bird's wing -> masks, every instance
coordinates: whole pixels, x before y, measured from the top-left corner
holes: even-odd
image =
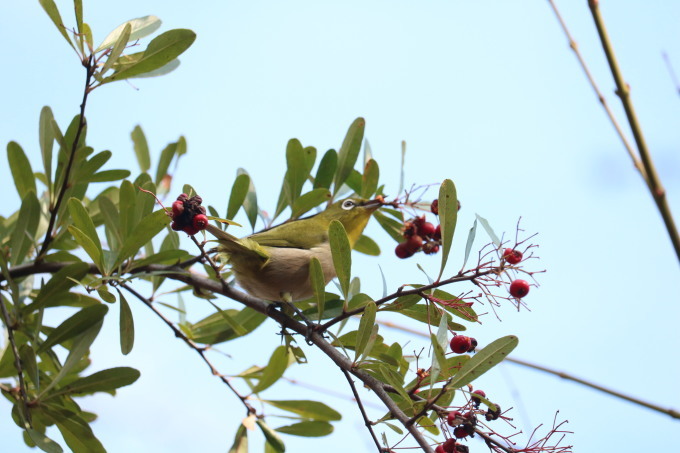
[[[260,245],[258,242],[247,238],[240,239],[220,229],[213,225],[210,224],[206,226],[206,230],[215,236],[220,244],[219,250],[230,255],[238,255],[242,257],[246,257],[250,256],[264,262],[268,260],[270,256]]]
[[[308,249],[313,246],[327,241],[327,233],[322,229],[317,233],[312,232],[310,228],[301,227],[299,221],[292,221],[294,222],[285,223],[264,231],[256,233],[248,237],[263,246],[274,247]]]

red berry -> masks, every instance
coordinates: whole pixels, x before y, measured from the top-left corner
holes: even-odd
[[[518,279],[512,282],[509,290],[511,295],[516,298],[522,298],[526,296],[529,292],[530,286],[528,282],[524,280]]]
[[[450,347],[453,352],[457,354],[467,353],[472,347],[471,338],[463,335],[456,335],[451,339],[450,343]]]
[[[479,407],[481,400],[480,399],[475,397],[476,396],[472,396],[471,400],[476,407]],[[475,391],[471,393],[474,395],[478,395],[485,398],[486,396],[485,392],[482,390],[475,390]]]
[[[439,250],[439,245],[435,242],[429,241],[425,243],[424,243],[422,248],[424,253],[429,255],[430,254],[436,254]]]
[[[462,426],[459,426],[454,429],[453,433],[456,438],[462,438],[467,437],[469,433],[468,432],[466,428]]]
[[[455,453],[456,449],[457,443],[455,439],[450,438],[446,440],[443,444],[441,444],[443,448],[443,451],[447,453]]]
[[[470,353],[474,352],[476,347],[477,347],[478,343],[476,339],[471,337],[470,339],[471,345],[470,349],[466,352]]]
[[[183,229],[183,228],[177,221],[173,221],[171,224],[171,228],[175,231],[179,231]]]
[[[438,199],[436,199],[431,203],[431,207],[430,208],[432,213],[436,215],[438,215]]]
[[[429,222],[425,222],[419,227],[418,231],[421,236],[429,238],[433,236],[436,230],[434,225],[433,224]]]
[[[456,421],[455,423],[456,418],[461,418],[462,416],[460,412],[458,411],[452,411],[447,414],[447,423],[452,427],[457,425]]]
[[[434,453],[447,453],[442,444],[441,444],[437,446],[434,451],[436,452]]]
[[[199,214],[193,217],[193,227],[198,230],[204,230],[206,227],[208,223],[208,219],[206,215],[203,214]]]
[[[523,259],[523,255],[522,252],[510,248],[506,248],[503,253],[503,258],[510,264],[514,265],[519,263]]]
[[[414,254],[414,252],[409,249],[406,242],[402,243],[401,243],[396,246],[395,251],[396,256],[402,259],[408,258]]]
[[[181,215],[184,211],[184,205],[182,201],[176,200],[178,201],[173,202],[172,205],[172,218],[175,219]]]
[[[191,236],[192,236],[198,233],[199,230],[192,225],[188,225],[183,228],[183,230],[184,232]]]
[[[177,198],[178,201],[185,201],[189,199],[188,195],[185,193],[181,193]]]
[[[441,239],[441,225],[437,225],[437,226],[435,229],[435,231],[432,238],[437,241]]]
[[[405,244],[412,253],[414,253],[423,245],[423,241],[421,237],[419,235],[415,234],[409,238]]]

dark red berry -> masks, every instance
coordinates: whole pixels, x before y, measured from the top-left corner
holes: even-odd
[[[191,236],[192,236],[198,233],[200,231],[192,225],[188,225],[183,228],[183,230],[184,232]]]
[[[406,242],[402,243],[401,243],[396,246],[395,251],[396,256],[402,259],[408,258],[414,254],[414,252],[409,249]]]
[[[171,228],[175,231],[179,231],[183,229],[183,228],[177,221],[173,221],[171,224]]]
[[[450,438],[445,441],[442,445],[444,452],[449,453],[455,453],[457,444],[456,440],[452,438]]]
[[[436,254],[439,250],[439,245],[435,242],[433,242],[429,241],[431,242],[426,242],[423,246],[423,252],[426,254]]]
[[[476,347],[477,347],[478,343],[476,339],[471,337],[470,339],[471,345],[470,349],[466,352],[470,353],[474,352]]]
[[[489,421],[495,420],[499,418],[501,413],[500,405],[496,404],[496,410],[488,409],[485,415],[486,420]]]
[[[470,337],[462,335],[456,335],[451,339],[450,343],[450,347],[453,352],[457,354],[460,354],[468,352],[472,346]]]
[[[460,412],[458,411],[452,411],[447,414],[447,423],[452,427],[457,425],[458,423],[455,422],[456,418],[461,418],[462,416]]]
[[[438,215],[438,199],[435,199],[431,204],[430,208],[432,213],[436,215]]]
[[[503,257],[508,263],[513,265],[517,264],[522,261],[523,256],[522,252],[510,248],[506,248],[503,253]]]
[[[441,239],[441,225],[437,225],[437,226],[435,229],[435,231],[432,238],[437,241]]]
[[[181,193],[177,198],[178,201],[185,201],[189,199],[188,195],[185,193]]]
[[[421,237],[419,235],[415,234],[408,239],[406,243],[409,250],[413,253],[414,253],[423,245],[423,241]]]
[[[434,451],[436,452],[434,453],[447,453],[442,444],[441,444],[437,446]]]
[[[419,227],[418,232],[422,237],[431,238],[434,234],[436,230],[435,226],[431,223],[429,222],[425,222]]]
[[[473,395],[471,399],[473,403],[477,408],[481,404],[481,400],[479,398],[474,397]],[[485,392],[482,390],[475,390],[475,391],[471,393],[474,395],[478,395],[485,398],[486,396]]]
[[[509,290],[511,295],[516,298],[522,298],[526,296],[529,292],[530,286],[528,282],[524,280],[518,279],[512,282]]]
[[[409,221],[404,222],[403,233],[403,237],[408,238],[416,234],[416,228],[413,222]]]
[[[206,215],[203,214],[199,214],[193,217],[193,227],[198,230],[204,230],[206,227],[208,223],[208,219]]]
[[[453,433],[456,438],[463,438],[468,436],[469,434],[467,429],[463,426],[459,426],[454,429]]]
[[[184,203],[181,201],[177,200],[172,203],[172,216],[173,220],[180,216],[184,211]]]

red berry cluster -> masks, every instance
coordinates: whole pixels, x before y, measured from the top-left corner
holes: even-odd
[[[427,254],[434,254],[438,252],[440,247],[441,233],[441,229],[440,225],[435,226],[431,223],[426,221],[425,215],[409,220],[404,223],[403,232],[402,234],[406,241],[398,244],[395,250],[395,254],[400,258],[407,258],[413,255],[420,250]]]
[[[455,335],[450,342],[450,348],[453,352],[457,354],[470,353],[474,351],[478,343],[477,343],[476,339],[467,336],[461,335]]]
[[[208,223],[205,207],[201,206],[202,198],[197,195],[189,198],[187,194],[183,193],[172,203],[172,212],[171,216],[173,221],[170,227],[176,231],[183,231],[190,235],[194,235],[200,231],[205,229]]]
[[[461,439],[470,436],[474,436],[475,428],[477,421],[474,412],[470,411],[462,415],[459,411],[452,411],[447,414],[447,422],[449,426],[454,427],[453,434],[455,438]]]
[[[439,445],[435,449],[435,453],[468,453],[470,449],[466,446],[458,443],[455,439],[451,438],[446,440],[446,441]]]

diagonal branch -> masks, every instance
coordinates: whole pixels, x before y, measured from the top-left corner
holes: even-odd
[[[353,381],[348,371],[341,369],[346,378],[349,384],[353,394],[354,398],[358,405],[364,421],[365,425],[369,431],[374,442],[379,452],[384,452],[385,450],[381,446],[374,431],[372,426],[373,424],[370,420],[367,415],[360,397],[357,391]]]

